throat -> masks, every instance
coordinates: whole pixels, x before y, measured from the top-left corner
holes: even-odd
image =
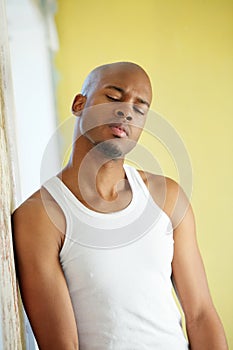
[[[122,210],[127,207],[130,203],[132,199],[132,194],[131,189],[127,180],[128,179],[122,179],[115,187],[110,189],[107,192],[106,188],[101,187],[97,187],[95,193],[94,191],[87,193],[86,191],[84,197],[83,194],[81,200],[84,205],[90,209],[97,212],[108,213],[114,212]]]
[[[119,192],[117,190],[117,186],[115,186],[115,187],[109,190],[109,191],[105,188],[97,188],[97,192],[100,197],[104,200],[108,202],[112,202],[116,200],[117,200],[118,196],[119,196]]]

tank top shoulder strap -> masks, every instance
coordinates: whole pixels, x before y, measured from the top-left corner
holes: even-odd
[[[132,189],[135,193],[141,191],[150,203],[158,210],[169,223],[169,228],[170,226],[169,232],[172,232],[172,223],[170,217],[166,214],[164,210],[159,207],[152,197],[146,185],[137,169],[128,165],[124,164],[124,168]]]
[[[129,181],[133,191],[138,191],[140,187],[144,194],[147,198],[150,196],[150,193],[140,174],[137,169],[133,167],[126,164],[124,164],[124,168]]]
[[[70,218],[69,206],[67,205],[68,199],[68,194],[66,193],[66,189],[62,181],[56,176],[54,176],[48,180],[42,185],[49,193],[61,208],[66,218],[66,219]]]

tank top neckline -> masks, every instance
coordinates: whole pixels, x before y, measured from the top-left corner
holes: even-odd
[[[124,208],[120,210],[106,213],[102,212],[98,212],[88,208],[79,200],[65,184],[58,176],[54,176],[56,181],[60,186],[62,191],[66,198],[72,201],[72,203],[82,211],[90,216],[102,218],[115,217],[127,214],[132,211],[135,207],[137,203],[138,188],[135,184],[135,180],[133,180],[132,175],[132,171],[134,171],[135,175],[140,177],[140,175],[135,168],[131,167],[126,164],[123,164],[123,167],[132,193],[132,197],[131,200],[128,205]],[[141,181],[143,181],[142,178]]]

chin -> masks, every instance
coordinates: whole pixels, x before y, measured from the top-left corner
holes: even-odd
[[[96,150],[97,150],[103,154],[106,157],[110,159],[115,159],[122,158],[124,155],[120,147],[118,147],[115,145],[109,142],[101,142],[96,145]]]
[[[102,142],[101,142],[96,145],[96,149],[99,151],[108,158],[111,159],[117,159],[122,158],[128,153],[135,147],[136,143],[129,140],[121,140],[118,139],[114,140],[109,140]],[[125,141],[123,142],[118,142],[120,141]]]

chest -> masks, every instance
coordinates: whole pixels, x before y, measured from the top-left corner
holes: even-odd
[[[83,247],[78,244],[73,244],[69,252],[69,258],[64,259],[62,265],[69,287],[70,292],[77,290],[100,290],[102,295],[112,295],[118,298],[122,293],[122,287],[124,290],[124,295],[127,295],[126,290],[130,294],[136,290],[140,291],[140,295],[143,295],[143,290],[150,288],[159,290],[160,286],[165,283],[170,283],[171,269],[171,263],[173,255],[173,240],[172,233],[166,230],[165,225],[157,225],[141,238],[123,247],[112,249],[96,249]]]

